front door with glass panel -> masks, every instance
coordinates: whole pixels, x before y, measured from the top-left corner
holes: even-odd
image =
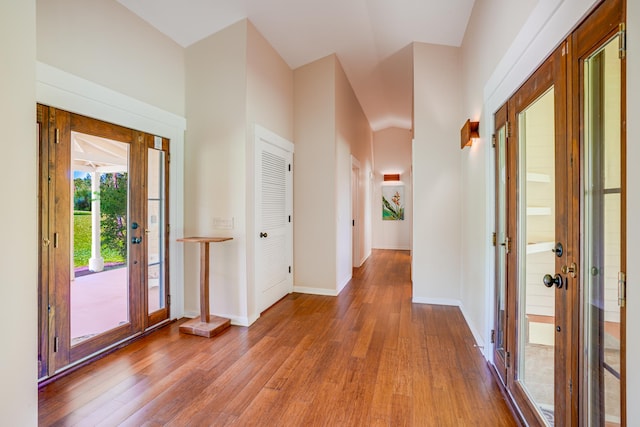
[[[128,129],[64,111],[38,105],[40,147],[40,198],[41,272],[39,300],[40,308],[40,378],[50,376],[71,364],[127,338],[168,317],[166,274],[166,172],[165,153],[168,148],[168,141]]]

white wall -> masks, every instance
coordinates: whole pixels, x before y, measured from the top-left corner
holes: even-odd
[[[294,70],[294,138],[295,144],[294,165],[294,288],[298,291],[336,295],[336,250],[337,246],[336,237],[335,195],[336,181],[335,106],[335,57],[329,56]]]
[[[33,426],[37,425],[37,293],[38,252],[37,235],[37,155],[35,93],[35,70],[36,44],[35,1],[1,1],[0,6],[0,55],[2,61],[0,68],[0,120],[3,131],[0,146],[3,154],[0,169],[0,196],[5,207],[0,211],[0,233],[2,237],[0,248],[0,300],[5,302],[0,313],[0,321],[5,326],[3,334],[3,349],[0,353],[0,376],[2,383],[0,390],[0,418],[4,425]]]
[[[414,133],[413,156],[413,187],[414,217],[420,219],[414,222],[412,264],[414,302],[451,304],[458,305],[460,301],[461,206],[460,159],[459,129],[465,122],[460,119],[461,89],[460,83],[461,77],[459,48],[440,46],[414,42]]]
[[[487,277],[493,277],[493,258],[491,242],[491,234],[487,235],[487,223],[493,233],[494,210],[493,200],[486,196],[493,194],[493,152],[491,148],[491,139],[492,129],[480,128],[483,138],[474,142],[472,146],[460,151],[462,189],[462,242],[461,295],[463,311],[473,330],[477,331],[476,338],[481,343],[492,326],[488,324],[487,312],[493,308],[492,290],[487,287]],[[488,126],[485,117],[493,115],[493,111],[483,110],[484,87],[507,49],[513,41],[538,0],[526,0],[515,2],[507,0],[475,2],[461,48],[462,68],[464,94],[459,126],[468,118],[482,122],[483,127]]]
[[[390,249],[411,250],[411,237],[413,221],[412,180],[411,172],[412,154],[411,150],[412,142],[412,135],[410,130],[395,128],[388,128],[374,133],[373,148],[375,162],[374,173],[374,184],[372,210],[373,225],[372,229],[373,247],[381,249]],[[405,216],[403,221],[382,221],[381,205],[383,178],[383,174],[401,174],[400,179],[404,187]]]
[[[38,60],[167,111],[184,116],[185,104],[184,49],[114,0],[108,0],[37,0],[37,54]]]

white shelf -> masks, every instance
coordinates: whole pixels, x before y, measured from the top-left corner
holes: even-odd
[[[530,216],[540,216],[551,215],[551,208],[549,207],[527,207],[527,215]]]
[[[549,174],[533,173],[529,172],[528,174],[527,172],[527,181],[530,182],[549,183],[551,182],[551,178]]]
[[[554,247],[554,242],[541,242],[537,243],[531,243],[527,244],[527,251],[526,249],[527,254],[532,254],[546,252],[551,252],[551,251]]]

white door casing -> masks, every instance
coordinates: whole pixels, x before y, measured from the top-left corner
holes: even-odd
[[[293,153],[294,147],[291,142],[257,125],[255,129],[255,246],[255,283],[257,312],[261,313],[293,290]]]

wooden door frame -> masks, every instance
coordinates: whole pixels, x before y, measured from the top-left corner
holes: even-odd
[[[146,183],[147,177],[147,145],[154,140],[154,136],[117,125],[40,104],[37,104],[38,125],[41,129],[39,141],[39,235],[42,243],[39,255],[40,266],[39,271],[39,359],[38,377],[42,379],[53,376],[86,358],[106,350],[118,343],[132,338],[154,324],[169,318],[169,305],[163,312],[149,316],[147,312],[146,267],[146,245],[128,245],[128,259],[145,260],[141,262],[128,262],[129,276],[129,323],[115,328],[85,342],[72,346],[70,340],[69,311],[55,309],[59,307],[69,307],[70,289],[70,272],[68,268],[54,268],[68,262],[71,241],[63,236],[70,236],[69,208],[71,200],[70,150],[56,149],[59,141],[69,144],[72,131],[89,134],[129,144],[129,156],[139,160],[143,167],[129,167],[128,187],[142,189],[137,198],[129,196],[127,226],[127,240],[131,238],[130,224],[134,221],[140,224],[138,232],[144,240],[144,231],[147,227],[146,207],[147,199]],[[168,221],[165,228],[165,294],[169,295],[168,268]],[[168,154],[165,158],[165,215],[169,219],[168,188]],[[58,248],[54,247],[54,232],[60,236]],[[163,138],[163,151],[168,151],[169,139]]]

